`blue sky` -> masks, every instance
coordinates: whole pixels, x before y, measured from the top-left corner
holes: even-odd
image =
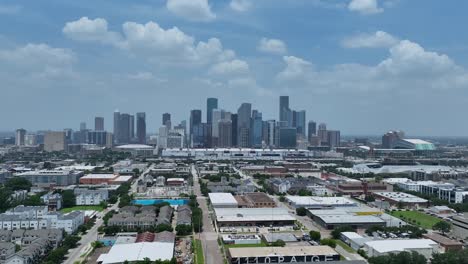
[[[121,0],[46,0],[42,1],[4,0],[0,2],[0,72],[2,101],[0,105],[0,130],[7,131],[22,127],[29,130],[46,129],[78,128],[79,122],[85,121],[92,127],[94,116],[105,116],[105,127],[111,131],[112,113],[115,109],[131,113],[142,111],[147,112],[147,125],[150,133],[158,130],[163,112],[173,113],[173,124],[187,118],[191,109],[202,109],[205,117],[205,99],[210,96],[218,97],[222,108],[236,112],[241,102],[252,102],[254,108],[263,112],[264,119],[278,119],[278,95],[289,94],[291,108],[307,110],[307,119],[327,123],[329,128],[342,130],[342,134],[381,134],[390,129],[401,129],[411,135],[446,136],[465,136],[468,132],[465,113],[468,102],[468,35],[464,33],[468,18],[463,13],[468,7],[466,1],[404,0]]]

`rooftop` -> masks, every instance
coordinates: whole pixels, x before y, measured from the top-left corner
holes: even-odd
[[[88,174],[80,178],[83,179],[113,179],[119,176],[117,175],[119,174]]]
[[[408,250],[415,249],[419,249],[432,248],[438,245],[437,243],[429,239],[410,239],[406,240],[379,240],[366,242],[365,245],[366,245],[381,253],[395,252]]]
[[[140,242],[142,243],[122,244],[117,244],[113,246],[107,254],[101,254],[97,261],[103,264],[122,263],[126,261],[133,262],[138,261],[142,261],[146,258],[148,258],[152,261],[159,260],[171,260],[173,256],[174,247],[174,243],[158,242]]]
[[[397,202],[410,203],[425,203],[429,201],[427,200],[411,194],[400,192],[375,192],[374,194]]]
[[[237,201],[231,193],[209,193],[209,197],[212,204],[215,205],[233,205],[233,204],[237,205]]]
[[[279,208],[215,208],[216,217],[218,222],[232,222],[255,221],[293,221],[296,219],[289,214],[287,209]]]
[[[353,206],[357,205],[357,203],[345,197],[329,197],[309,196],[286,196],[286,199],[293,203],[297,204],[298,205],[322,205],[326,206],[341,205],[346,205]]]
[[[293,247],[273,247],[239,248],[229,248],[229,255],[234,258],[244,257],[248,256],[249,257],[276,256],[292,256],[315,255],[337,255],[338,253],[329,246],[295,246]]]

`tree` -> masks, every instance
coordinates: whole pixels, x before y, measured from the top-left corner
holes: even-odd
[[[32,185],[30,181],[24,178],[18,177],[14,177],[6,181],[5,186],[7,188],[13,191],[20,190],[25,190],[30,191],[30,189]]]
[[[466,260],[468,260],[468,249],[464,249],[460,251],[449,251],[445,253],[441,254],[433,254],[432,259],[431,263],[434,264],[459,264],[466,263]]]
[[[313,230],[309,232],[310,238],[315,241],[320,241],[321,237],[321,233],[319,231],[315,231]]]
[[[412,253],[404,251],[397,254],[391,253],[387,255],[369,258],[368,261],[371,264],[392,264],[396,263],[401,264],[427,264],[427,259],[422,255],[414,251]]]
[[[277,240],[271,244],[272,246],[277,247],[284,247],[286,243],[282,240],[280,239],[278,240]]]
[[[190,235],[192,232],[192,227],[190,225],[186,225],[184,224],[182,225],[177,225],[176,227],[176,231],[178,236],[183,236]]]
[[[67,208],[75,206],[76,202],[76,197],[73,191],[74,190],[66,190],[62,192],[62,196],[63,206],[65,208]]]
[[[285,202],[286,200],[284,195],[282,195],[279,197],[279,201],[281,202]]]
[[[303,207],[298,207],[300,208],[296,208],[296,214],[299,216],[305,216],[307,214],[307,210]]]
[[[355,232],[355,229],[350,226],[342,226],[335,228],[331,233],[331,237],[332,235],[333,239],[340,239],[342,231],[343,232]]]
[[[166,231],[172,232],[173,230],[172,226],[170,225],[164,224],[160,224],[156,226],[155,231],[157,233],[161,232]]]
[[[433,229],[442,232],[444,234],[450,232],[451,228],[451,224],[445,221],[439,221],[439,222],[433,225]]]
[[[332,239],[326,238],[321,240],[320,239],[320,244],[323,245],[327,245],[333,248],[337,247],[336,246],[336,241]]]

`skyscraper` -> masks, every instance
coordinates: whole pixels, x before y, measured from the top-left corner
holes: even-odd
[[[169,121],[170,123],[171,121],[171,114],[169,113],[164,113],[162,116],[162,125],[167,126]]]
[[[219,128],[218,135],[217,146],[222,147],[231,147],[232,145],[232,121],[230,120],[220,120],[218,124],[218,130]]]
[[[18,146],[24,146],[25,144],[25,140],[26,130],[24,129],[17,129],[16,132],[15,141],[15,145]]]
[[[104,118],[102,117],[95,117],[95,126],[94,130],[97,131],[104,131]]]
[[[201,110],[191,110],[190,114],[189,129],[190,141],[192,141],[193,140],[194,130],[195,127],[201,124],[201,118],[202,113]]]
[[[231,124],[232,132],[231,137],[232,141],[231,146],[237,146],[238,144],[237,138],[238,128],[237,123],[238,125],[238,115],[236,114],[231,114]]]
[[[136,114],[137,124],[136,123],[137,129],[137,140],[139,144],[146,144],[146,115],[144,112],[140,112]]]
[[[129,142],[133,139],[135,138],[135,117],[134,115],[130,115],[129,130],[130,134],[130,138]]]
[[[317,136],[318,136],[320,140],[322,145],[328,145],[328,137],[326,125],[325,123],[320,123],[318,127],[318,129]]]
[[[117,110],[115,110],[113,118],[113,129],[114,143],[117,144],[119,143],[120,135],[119,131],[120,127],[120,112]]]
[[[316,130],[316,122],[315,122],[311,120],[311,121],[308,122],[308,139],[309,143],[312,142],[312,137],[316,135],[317,131]]]
[[[63,151],[67,149],[67,145],[65,137],[65,132],[61,131],[60,132],[49,131],[47,131],[44,137],[44,151],[48,152],[59,151]]]
[[[258,148],[262,147],[262,138],[263,130],[262,113],[257,110],[253,110],[252,112],[251,125],[251,145],[254,147]]]
[[[295,121],[293,126],[296,127],[297,131],[297,134],[303,136],[301,137],[305,137],[306,135],[306,114],[305,110],[300,110],[302,111],[294,111],[295,115],[294,120]]]
[[[119,137],[118,143],[121,144],[126,144],[130,143],[131,135],[131,130],[130,132],[131,126],[131,115],[130,115],[126,113],[121,113],[123,114],[120,114],[118,133]]]
[[[207,98],[207,124],[212,124],[213,121],[212,118],[213,113],[212,112],[213,110],[218,108],[218,99],[216,98]]]
[[[86,129],[86,122],[81,122],[80,125],[80,131],[85,131]]]
[[[291,111],[289,107],[289,96],[280,96],[279,101],[279,121],[287,121],[290,126],[292,121]]]
[[[328,146],[332,147],[330,148],[339,147],[340,145],[340,131],[334,130],[328,130],[327,133],[327,138]]]
[[[238,135],[237,133],[238,145],[240,147],[250,147],[251,145],[251,140],[250,136],[251,130],[251,105],[250,103],[242,103],[238,110],[237,115],[238,121],[237,119]]]

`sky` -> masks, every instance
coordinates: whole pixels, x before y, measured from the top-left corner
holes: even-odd
[[[12,131],[20,127],[29,130],[77,128],[83,120],[92,129],[95,116],[104,116],[106,129],[112,132],[112,114],[116,109],[127,113],[146,112],[148,133],[156,132],[161,123],[162,113],[171,112],[173,125],[189,118],[190,109],[201,109],[206,119],[206,97],[219,97],[219,108],[235,112],[242,102],[249,102],[262,113],[264,119],[278,119],[279,95],[290,95],[290,108],[307,112],[306,119],[326,123],[329,129],[341,130],[342,135],[379,135],[391,129],[400,129],[411,135],[438,136],[464,136],[468,134],[466,112],[468,104],[468,37],[466,33],[468,1],[410,0],[118,0],[0,0],[0,131]]]

